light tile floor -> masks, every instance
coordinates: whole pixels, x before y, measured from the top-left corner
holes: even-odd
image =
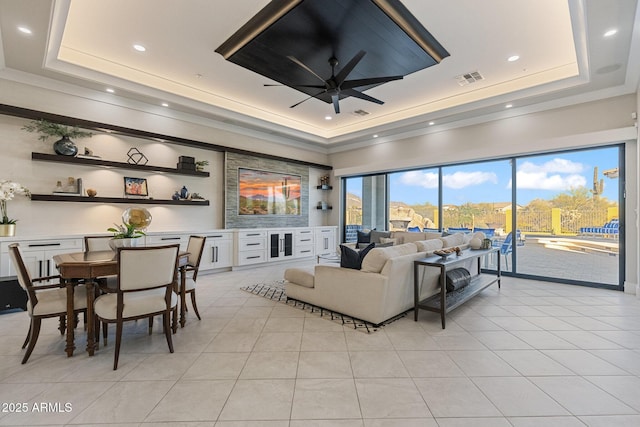
[[[369,335],[311,314],[240,291],[242,285],[281,279],[288,265],[279,265],[199,276],[197,294],[202,321],[189,311],[187,324],[174,335],[175,354],[169,354],[158,318],[151,336],[146,333],[146,322],[133,322],[126,325],[118,371],[112,371],[114,337],[90,359],[83,350],[85,343],[80,327],[75,357],[64,356],[64,340],[56,330],[56,320],[47,321],[30,362],[20,365],[23,352],[20,348],[28,328],[28,317],[24,312],[0,314],[0,426],[21,425],[239,427],[263,426],[414,427],[514,427],[640,426],[640,299],[618,292],[503,277],[502,290],[492,287],[448,315],[447,329],[441,330],[439,316],[422,311],[416,323],[411,314]]]

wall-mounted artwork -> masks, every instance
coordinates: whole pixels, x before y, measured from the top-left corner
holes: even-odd
[[[147,180],[143,178],[124,177],[124,192],[127,197],[147,197],[148,195]]]
[[[281,215],[298,216],[302,214],[301,199],[301,189],[302,179],[299,175],[244,168],[238,168],[238,215]]]

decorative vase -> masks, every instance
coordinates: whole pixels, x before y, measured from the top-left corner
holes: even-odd
[[[185,199],[187,199],[189,195],[188,188],[187,190],[186,186],[183,186],[181,190],[180,191],[180,198]]]
[[[15,232],[16,224],[0,224],[0,237],[10,237],[15,235]]]
[[[53,145],[54,150],[57,154],[67,156],[74,156],[78,153],[78,149],[74,142],[70,140],[67,136],[63,136],[60,140],[56,141]]]
[[[137,247],[140,239],[138,238],[122,238],[118,239],[114,238],[109,241],[109,246],[115,251],[120,247]]]

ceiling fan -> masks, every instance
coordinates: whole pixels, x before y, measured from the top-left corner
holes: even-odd
[[[354,88],[365,86],[385,83],[391,81],[403,79],[402,75],[397,76],[379,77],[360,79],[346,80],[347,77],[365,55],[367,52],[360,50],[336,75],[335,68],[338,64],[338,60],[333,55],[328,61],[332,71],[331,77],[325,80],[301,61],[293,56],[287,56],[287,58],[298,65],[321,81],[322,85],[290,85],[294,88],[316,88],[321,90],[319,92],[289,107],[294,108],[309,99],[314,98],[326,93],[330,95],[336,115],[340,113],[339,100],[341,95],[344,97],[350,96],[376,103],[382,105],[384,102],[361,92]],[[263,86],[280,86],[276,85],[266,84]]]

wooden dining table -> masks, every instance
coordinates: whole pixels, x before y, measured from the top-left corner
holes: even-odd
[[[75,320],[73,303],[75,286],[79,283],[84,283],[86,287],[87,301],[87,345],[86,350],[89,356],[93,356],[96,348],[96,328],[94,316],[95,282],[98,277],[113,276],[118,274],[117,252],[112,251],[94,251],[90,252],[82,252],[66,253],[55,255],[53,259],[58,269],[61,280],[65,285],[67,293],[67,331],[65,351],[68,357],[72,356],[75,349],[75,338],[74,334]],[[181,300],[180,321],[182,327],[185,323],[185,313],[186,309],[185,300],[186,270],[189,252],[180,251],[178,255],[178,265],[180,280],[178,291]],[[174,334],[177,330],[177,316],[173,315],[172,328]]]

